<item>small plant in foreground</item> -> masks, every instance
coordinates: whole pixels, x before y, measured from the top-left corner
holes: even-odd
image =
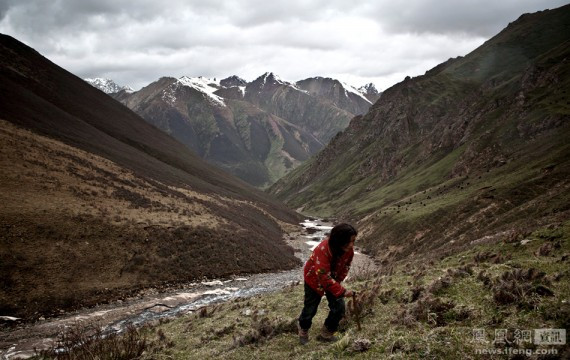
[[[70,328],[61,333],[53,347],[38,354],[40,358],[72,360],[81,359],[104,359],[123,360],[138,358],[146,351],[152,350],[154,348],[159,348],[159,344],[149,341],[144,333],[144,329],[138,329],[132,325],[128,325],[125,332],[121,334],[114,333],[110,334],[105,334],[100,326],[93,324],[88,325],[78,325]]]
[[[254,317],[250,330],[245,333],[238,336],[234,336],[232,348],[240,347],[251,344],[260,343],[272,338],[283,333],[297,333],[297,319],[284,319],[279,317],[275,319],[271,320],[267,317],[260,318]]]
[[[349,319],[353,319],[356,323],[359,332],[361,329],[361,321],[363,317],[372,312],[373,305],[375,300],[378,296],[380,289],[380,283],[378,280],[371,288],[358,293],[354,295],[352,299],[348,303],[348,310],[346,314]]]

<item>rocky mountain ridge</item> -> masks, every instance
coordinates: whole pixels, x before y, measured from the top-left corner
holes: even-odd
[[[162,78],[134,93],[120,92],[112,96],[139,114],[149,122],[177,139],[195,151],[203,158],[255,186],[264,187],[271,184],[320,150],[331,137],[346,126],[355,113],[363,113],[372,105],[363,93],[336,80],[319,78],[305,80],[294,83],[283,80],[273,73],[267,72],[249,83],[237,76],[219,80],[200,77]]]

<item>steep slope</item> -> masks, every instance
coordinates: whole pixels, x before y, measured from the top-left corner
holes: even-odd
[[[362,230],[362,242],[387,261],[441,251],[468,244],[522,236],[536,227],[568,218],[570,154],[568,142],[570,113],[570,68],[569,61],[570,5],[558,9],[524,15],[482,46],[463,58],[451,59],[417,78],[407,79],[387,90],[366,115],[354,118],[347,129],[335,137],[323,151],[274,185],[270,190],[291,205],[310,213],[339,217],[357,221]]]
[[[134,93],[120,92],[113,96],[153,124],[193,149],[204,159],[258,187],[268,186],[297,166],[321,149],[332,136],[346,127],[350,119],[356,114],[365,112],[371,104],[364,94],[336,80],[319,78],[304,80],[298,85],[284,81],[272,73],[267,73],[249,83],[235,75],[219,81],[203,78],[163,78]]]
[[[306,90],[301,89],[296,85],[282,80],[272,73],[266,73],[255,80],[246,85],[244,99],[249,102],[268,112],[288,120],[292,123],[301,127],[313,135],[322,142],[326,143],[337,133],[346,127],[354,114],[347,110],[338,107],[331,101],[312,95]]]
[[[183,77],[179,79],[163,78],[133,94],[120,93],[115,97],[148,121],[193,149],[204,159],[256,186],[262,186],[275,181],[303,161],[323,146],[321,142],[298,126],[258,108],[243,100],[243,92],[239,88],[240,78],[226,79],[221,81],[230,87],[224,88],[218,83],[208,79]]]
[[[316,77],[298,81],[296,84],[299,88],[306,91],[310,94],[331,102],[331,104],[339,108],[347,111],[355,115],[360,115],[367,112],[372,103],[360,91],[353,88],[346,84],[344,84],[337,80],[329,78]]]
[[[180,143],[148,123],[124,106],[80,79],[50,62],[35,51],[9,36],[0,35],[0,136],[1,140],[0,175],[0,226],[3,230],[0,235],[1,276],[0,311],[3,315],[28,316],[110,300],[143,287],[235,273],[289,268],[298,262],[281,238],[283,224],[299,220],[296,215],[258,190],[206,163]]]

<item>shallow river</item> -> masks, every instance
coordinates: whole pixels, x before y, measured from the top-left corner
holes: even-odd
[[[292,270],[251,275],[246,277],[236,277],[188,284],[179,289],[164,293],[160,293],[149,290],[140,297],[65,314],[60,317],[17,326],[3,330],[0,336],[0,359],[5,360],[11,359],[28,358],[34,355],[34,349],[45,349],[52,346],[58,334],[64,329],[86,321],[98,323],[106,332],[121,332],[128,324],[141,325],[150,321],[177,316],[195,311],[205,306],[230,300],[235,298],[246,297],[279,290],[286,286],[302,281],[302,271],[300,267]],[[296,250],[295,254],[304,262],[312,250],[331,228],[329,223],[307,220],[301,225],[305,228],[296,233],[288,234],[288,243]],[[356,252],[355,261],[372,263],[369,259]]]

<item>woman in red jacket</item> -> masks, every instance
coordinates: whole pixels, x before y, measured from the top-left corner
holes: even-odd
[[[330,311],[327,318],[317,339],[323,341],[336,341],[334,334],[340,321],[345,313],[345,306],[344,297],[351,297],[353,292],[344,288],[341,283],[347,276],[354,255],[353,246],[358,232],[354,227],[345,223],[336,225],[331,231],[330,235],[318,244],[304,266],[304,306],[299,319],[299,335],[301,344],[305,344],[309,341],[308,333],[320,302],[323,295],[327,298]]]

